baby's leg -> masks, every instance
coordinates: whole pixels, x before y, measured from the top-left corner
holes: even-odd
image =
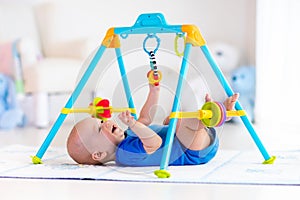
[[[178,119],[177,125],[176,128],[176,135],[180,142],[187,148],[193,150],[201,150],[209,146],[210,142],[210,138],[205,127],[200,120],[199,120],[195,118],[185,118],[181,119]],[[205,97],[205,102],[211,101],[211,97],[207,94]],[[164,121],[163,124],[168,125],[170,120],[168,116]]]
[[[176,132],[176,136],[183,145],[187,148],[191,150],[200,150],[204,149],[210,145],[211,141],[211,139],[207,131],[207,130],[200,120],[199,120],[195,118],[185,118],[178,121],[177,126]]]
[[[181,119],[178,119],[178,121],[176,129],[176,135],[180,142],[187,148],[193,150],[201,150],[209,146],[211,142],[211,139],[208,133],[206,128],[201,121],[195,118],[185,118]],[[239,96],[238,94],[234,94],[233,96],[229,97],[224,101],[224,105],[226,108],[226,110],[232,110],[234,107],[237,100]],[[211,97],[207,94],[205,97],[205,102],[211,101]],[[168,118],[167,120],[165,120],[164,124],[168,124],[169,120]]]

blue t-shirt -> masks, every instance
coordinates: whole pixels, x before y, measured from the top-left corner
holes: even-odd
[[[159,135],[162,139],[162,144],[160,148],[155,152],[151,154],[147,154],[140,139],[129,129],[126,131],[128,136],[119,144],[116,153],[116,163],[120,165],[133,166],[155,166],[160,165],[164,149],[166,137],[169,125],[150,125],[149,127]],[[211,128],[208,131],[211,138],[211,144],[207,148],[198,151],[190,150],[184,147],[180,142],[175,135],[171,151],[169,165],[195,165],[202,164],[206,163],[214,157],[218,149],[219,143],[218,137],[216,135],[215,129]]]

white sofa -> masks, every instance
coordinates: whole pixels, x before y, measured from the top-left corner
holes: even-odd
[[[57,21],[62,16],[57,16],[56,8],[54,4],[45,3],[36,5],[27,5],[20,3],[5,3],[7,4],[0,3],[0,43],[3,42],[13,41],[19,39],[19,43],[18,47],[21,57],[25,93],[33,96],[34,106],[34,122],[36,126],[41,128],[48,127],[49,123],[49,94],[68,93],[73,91],[78,78],[78,74],[85,59],[91,51],[95,48],[97,44],[93,42],[87,37],[81,37],[75,32],[73,36],[68,33],[63,40],[57,36]]]

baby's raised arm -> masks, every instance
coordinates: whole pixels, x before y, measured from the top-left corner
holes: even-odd
[[[140,115],[138,121],[142,123],[147,126],[151,124],[156,113],[160,90],[160,86],[156,86],[149,84],[149,92],[146,101],[143,106],[141,110]]]
[[[162,140],[160,136],[151,129],[140,122],[135,120],[128,110],[119,114],[119,119],[125,124],[130,127],[130,128],[141,140],[143,144],[145,151],[149,154],[153,153],[154,152],[161,146],[162,142]]]

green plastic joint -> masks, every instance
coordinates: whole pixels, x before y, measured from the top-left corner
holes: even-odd
[[[43,164],[42,160],[38,157],[36,156],[31,156],[32,160],[32,163],[35,164]]]
[[[271,156],[269,159],[264,161],[263,164],[273,164],[276,158],[276,156]]]
[[[172,175],[166,170],[160,169],[161,170],[157,170],[153,173],[159,178],[168,178]]]

